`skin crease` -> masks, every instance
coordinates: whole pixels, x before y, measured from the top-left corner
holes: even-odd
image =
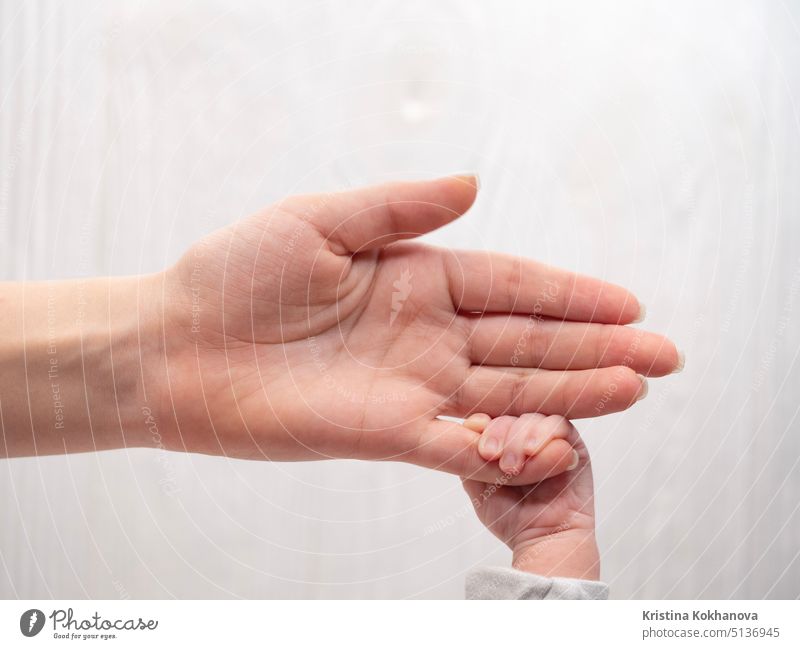
[[[594,492],[590,458],[586,446],[572,426],[567,438],[551,441],[543,451],[551,451],[552,463],[550,477],[538,484],[530,486],[510,486],[506,484],[489,484],[476,480],[464,479],[463,484],[480,521],[513,551],[513,566],[517,569],[541,575],[596,580],[600,579],[600,558],[595,536]],[[570,469],[564,467],[564,458],[569,457],[570,467],[574,462],[573,451],[577,453],[577,465]]]
[[[343,457],[376,460],[399,460],[491,481],[502,474],[496,462],[486,463],[477,452],[478,433],[459,424],[436,419],[440,414],[461,417],[480,410],[494,416],[535,411],[572,417],[595,416],[628,408],[646,391],[637,373],[656,377],[671,372],[680,362],[674,345],[664,337],[623,326],[637,318],[641,307],[632,295],[620,287],[496,253],[454,251],[401,240],[441,226],[465,212],[476,198],[477,180],[468,176],[413,183],[391,183],[343,193],[294,197],[209,236],[193,246],[174,267],[152,278],[159,294],[155,336],[161,339],[160,357],[148,365],[148,380],[161,397],[156,414],[167,448],[238,457],[287,461]],[[547,472],[530,461],[512,483],[529,484]],[[521,337],[526,344],[513,360],[514,348]]]

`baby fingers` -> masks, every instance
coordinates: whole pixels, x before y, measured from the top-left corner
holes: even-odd
[[[574,467],[574,452],[571,452],[571,440],[576,432],[570,421],[562,416],[554,415],[548,416],[537,413],[528,413],[518,417],[504,416],[493,419],[484,414],[475,414],[464,420],[464,426],[482,434],[477,447],[480,455],[486,461],[499,461],[499,467],[506,474],[518,476],[522,471],[530,457],[537,456],[535,473],[554,475]]]

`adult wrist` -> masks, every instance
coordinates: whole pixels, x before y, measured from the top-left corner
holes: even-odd
[[[2,450],[8,456],[55,454],[148,445],[147,430],[141,414],[148,374],[158,341],[150,329],[154,307],[149,277],[124,277],[120,278],[96,278],[51,282],[7,283],[0,288],[2,342],[0,346],[0,390],[4,412],[5,446]]]
[[[157,444],[148,425],[148,413],[160,409],[161,387],[158,363],[162,346],[158,328],[158,315],[161,311],[158,293],[153,289],[158,277],[154,275],[98,278],[78,282],[66,289],[76,305],[74,327],[68,322],[64,333],[70,337],[65,346],[66,352],[81,355],[69,361],[67,379],[78,387],[78,398],[86,398],[86,424],[92,437],[91,451],[127,447],[151,447]],[[76,428],[72,436],[76,441],[81,439],[83,431]],[[75,426],[83,425],[76,416]]]

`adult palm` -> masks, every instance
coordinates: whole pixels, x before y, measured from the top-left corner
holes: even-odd
[[[447,224],[465,212],[475,200],[477,181],[469,175],[424,182],[392,183],[348,192],[293,197],[201,240],[162,276],[163,320],[167,375],[163,378],[163,414],[174,423],[171,445],[189,450],[240,457],[286,460],[338,457],[402,460],[461,474],[477,471],[486,479],[498,475],[497,467],[484,464],[474,448],[478,435],[456,423],[438,420],[439,415],[462,417],[478,410],[493,415],[535,411],[577,417],[615,412],[631,405],[644,390],[637,372],[656,376],[671,371],[678,362],[676,348],[662,337],[623,327],[641,312],[637,300],[622,288],[521,259],[493,253],[453,251],[404,240]],[[515,480],[524,483],[541,477],[524,473]]]

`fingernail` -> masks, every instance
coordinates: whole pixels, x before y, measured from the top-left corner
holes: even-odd
[[[684,351],[678,350],[678,362],[672,372],[673,374],[681,372],[685,366],[685,356]]]
[[[463,425],[467,428],[478,433],[482,433],[491,421],[491,417],[487,414],[481,413],[475,413],[464,420]]]
[[[579,455],[577,451],[573,450],[572,453],[572,459],[570,463],[567,468],[568,471],[574,469],[578,466],[579,462]]]
[[[479,191],[481,186],[480,177],[478,173],[474,172],[466,172],[454,174],[451,176],[474,186],[477,191]]]
[[[481,441],[483,446],[484,452],[490,455],[494,455],[498,449],[498,443],[496,439],[490,437],[488,438],[482,438]]]
[[[502,463],[504,466],[503,470],[509,473],[517,471],[517,456],[513,453],[507,453],[502,457],[503,461]]]
[[[646,314],[646,308],[644,304],[640,302],[639,305],[639,312],[636,319],[633,320],[632,323],[639,323],[645,320]]]
[[[538,453],[541,448],[543,440],[536,438],[528,441],[524,448],[524,452],[528,455],[534,455]]]
[[[640,391],[635,401],[639,401],[643,399],[647,396],[649,390],[648,381],[643,375],[637,374],[637,376],[640,380],[642,385],[641,386]]]

